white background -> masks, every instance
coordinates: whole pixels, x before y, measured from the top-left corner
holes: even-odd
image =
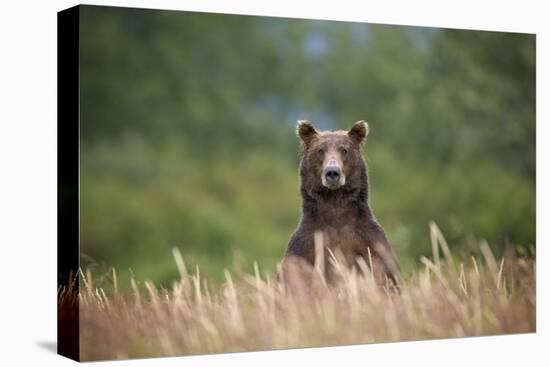
[[[56,320],[56,12],[77,4],[73,1],[5,1],[0,6],[0,266],[0,364],[5,366],[18,365],[70,365],[75,363],[55,354]],[[351,2],[341,0],[324,4],[320,2],[234,0],[230,1],[111,1],[91,1],[96,4],[250,14],[402,24],[537,33],[537,247],[538,283],[537,334],[327,348],[154,359],[114,362],[99,362],[103,366],[217,366],[222,363],[232,366],[294,365],[298,364],[332,366],[348,363],[360,365],[374,364],[389,365],[457,366],[485,364],[503,366],[550,366],[549,296],[548,291],[548,212],[549,202],[548,145],[549,100],[550,36],[548,26],[550,12],[544,8],[544,1],[476,1],[464,0],[448,2],[435,0]]]

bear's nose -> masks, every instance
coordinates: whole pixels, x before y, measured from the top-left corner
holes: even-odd
[[[339,167],[331,167],[327,169],[325,173],[325,177],[328,182],[335,182],[339,180],[340,178],[341,172]]]

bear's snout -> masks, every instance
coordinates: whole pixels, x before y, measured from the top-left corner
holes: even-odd
[[[338,168],[340,167],[332,167],[328,169],[327,168],[325,175],[327,181],[330,182],[335,181],[339,181],[341,172],[342,171]]]
[[[345,178],[343,175],[342,170],[340,166],[335,162],[332,164],[328,164],[325,168],[323,172],[322,182],[324,186],[330,189],[337,189],[345,184]]]

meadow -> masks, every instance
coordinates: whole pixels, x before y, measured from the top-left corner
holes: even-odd
[[[58,294],[60,304],[78,302],[80,309],[80,355],[82,360],[119,359],[326,346],[534,332],[536,325],[536,266],[533,256],[518,256],[516,249],[507,251],[503,257],[496,259],[486,241],[479,242],[480,257],[453,257],[445,240],[435,223],[430,223],[432,258],[420,257],[418,269],[402,280],[400,292],[375,284],[367,263],[359,261],[358,268],[350,269],[341,265],[335,256],[330,259],[337,270],[338,282],[328,286],[320,271],[316,271],[313,281],[301,287],[287,287],[283,281],[276,281],[273,274],[265,274],[255,262],[253,273],[232,274],[225,269],[223,282],[212,282],[202,277],[199,264],[189,268],[178,248],[173,249],[174,264],[180,274],[170,287],[159,287],[150,281],[131,278],[130,286],[118,284],[115,268],[101,276],[85,269],[79,272],[80,294],[76,294],[74,289],[60,288]]]

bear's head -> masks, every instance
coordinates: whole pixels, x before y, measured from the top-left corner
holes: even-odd
[[[303,185],[307,186],[307,190],[311,192],[331,191],[345,189],[351,190],[358,189],[366,179],[366,167],[363,159],[361,147],[368,133],[368,124],[364,121],[358,121],[347,131],[317,131],[309,121],[300,120],[297,126],[297,134],[302,143],[303,151],[302,160],[300,166],[300,171]]]

